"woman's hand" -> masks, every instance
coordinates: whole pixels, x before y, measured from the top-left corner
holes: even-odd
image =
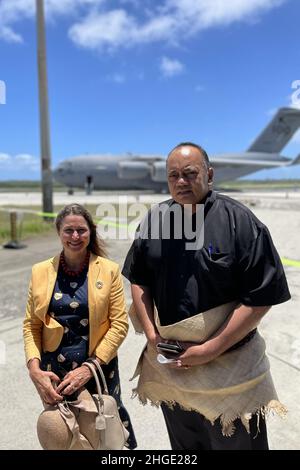
[[[56,390],[56,384],[60,382],[60,380],[58,376],[52,372],[43,371],[39,368],[35,368],[34,370],[30,370],[30,377],[34,384],[41,398],[44,403],[54,405],[63,400],[63,398]]]
[[[70,395],[79,389],[89,381],[92,377],[92,373],[90,369],[86,366],[81,366],[71,371],[65,376],[63,380],[56,389],[57,393],[62,393],[62,395]]]

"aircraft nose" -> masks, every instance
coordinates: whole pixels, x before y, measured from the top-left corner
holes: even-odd
[[[53,178],[58,181],[60,181],[63,176],[64,178],[65,172],[65,171],[63,167],[59,165],[59,166],[53,169],[52,172]]]

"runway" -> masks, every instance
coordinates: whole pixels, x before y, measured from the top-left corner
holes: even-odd
[[[81,191],[77,191],[73,196],[63,192],[54,192],[53,197],[53,202],[55,206],[60,206],[74,202],[82,204],[96,205],[102,203],[108,203],[116,204],[123,201],[130,203],[138,202],[148,204],[157,203],[170,197],[168,194],[152,194],[148,192],[141,193],[130,191],[124,191],[120,192],[116,191],[95,191],[90,196]],[[255,202],[260,205],[280,204],[286,207],[299,205],[300,210],[300,191],[273,191],[255,192],[222,192],[222,194],[226,194],[233,198],[243,201],[251,203]],[[14,207],[15,206],[22,207],[31,206],[42,207],[42,195],[38,192],[19,192],[15,193],[9,192],[0,192],[0,206]]]
[[[1,280],[0,301],[0,376],[2,396],[6,397],[6,404],[1,413],[5,427],[5,433],[1,433],[0,449],[40,449],[36,434],[36,420],[41,408],[38,396],[28,376],[24,361],[21,325],[24,313],[31,268],[32,264],[52,256],[59,251],[59,241],[53,233],[44,237],[33,238],[26,240],[27,249],[15,251],[0,249]],[[296,266],[285,266],[287,276],[292,296],[292,300],[282,305],[274,306],[261,323],[260,330],[265,338],[273,376],[279,397],[289,410],[287,417],[283,420],[275,416],[269,419],[269,432],[271,449],[300,449],[300,432],[299,428],[300,416],[299,401],[300,379],[300,300],[299,292],[300,282],[300,269]],[[160,411],[149,405],[144,407],[135,399],[131,399],[131,391],[136,383],[128,381],[133,373],[137,360],[145,342],[143,336],[136,335],[131,326],[129,334],[119,352],[123,400],[131,415],[140,449],[170,449],[165,427]],[[275,244],[281,257],[294,260],[300,260],[300,246],[299,242],[300,224],[300,194],[286,197],[283,192],[280,198],[277,193],[271,195],[243,194],[241,198],[245,197],[254,213],[269,227]],[[109,256],[122,266],[126,254],[131,242],[130,240],[114,240],[109,243]],[[82,200],[78,199],[79,195],[69,196],[55,193],[55,204],[64,204],[72,200],[83,203],[88,197],[89,204],[99,204],[107,194],[93,195],[95,202],[91,202],[90,196],[82,195]],[[20,202],[24,202],[23,195],[11,195],[12,199],[3,199],[4,193],[0,193],[0,203],[21,205]],[[147,203],[167,199],[166,195],[147,195]],[[129,284],[125,281],[127,302],[130,303]],[[41,196],[37,193],[30,197],[33,202]],[[286,201],[292,202],[296,205],[292,209]],[[276,206],[268,207],[270,201]]]

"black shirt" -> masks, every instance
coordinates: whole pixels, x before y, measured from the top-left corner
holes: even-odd
[[[282,264],[273,243],[267,227],[257,219],[249,209],[240,203],[228,197],[212,191],[208,193],[202,208],[204,208],[204,245],[198,249],[187,249],[187,239],[184,234],[179,239],[176,233],[176,226],[178,219],[174,222],[171,216],[171,229],[169,239],[161,238],[157,239],[145,236],[145,230],[139,231],[126,257],[122,273],[131,283],[149,287],[159,314],[161,325],[168,325],[228,302],[236,300],[245,305],[257,306],[274,305],[288,300],[290,296]],[[181,207],[172,199],[161,203],[148,213],[148,232],[162,210],[165,215],[173,210],[174,206]],[[198,233],[201,227],[197,224]]]

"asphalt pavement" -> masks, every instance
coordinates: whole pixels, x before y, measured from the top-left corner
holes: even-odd
[[[42,408],[38,395],[29,378],[24,359],[22,335],[22,324],[32,264],[52,256],[59,251],[60,245],[55,233],[40,237],[25,240],[27,247],[20,250],[0,249],[0,373],[1,393],[3,406],[1,412],[0,449],[40,449],[36,434],[36,420]],[[272,449],[300,449],[300,315],[300,298],[299,293],[300,267],[287,265],[285,268],[293,300],[272,308],[261,323],[260,330],[266,340],[273,378],[280,398],[290,411],[284,419],[271,415],[268,420],[269,440]],[[145,341],[143,335],[136,335],[131,327],[128,336],[119,351],[121,381],[123,400],[130,414],[135,430],[139,449],[149,450],[170,449],[169,443],[161,411],[150,405],[143,406],[136,399],[131,399],[131,391],[135,383],[129,381]],[[265,208],[257,202],[252,208],[258,217],[268,225],[280,255],[286,259],[300,260],[299,230],[300,226],[300,206],[277,205]],[[109,242],[109,256],[121,265],[130,245],[130,240]],[[125,285],[128,305],[130,301],[129,284],[125,280]]]

